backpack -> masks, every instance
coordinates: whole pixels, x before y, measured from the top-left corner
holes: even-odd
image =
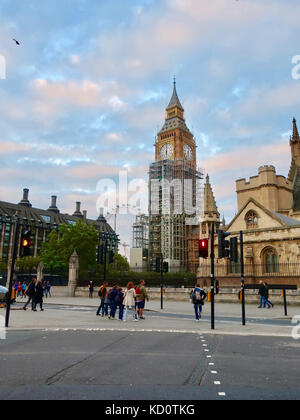
[[[195,289],[195,299],[198,303],[199,302],[202,300],[201,291],[200,289]]]
[[[101,287],[98,293],[99,298],[102,299],[105,297],[104,294],[104,290],[105,290],[104,286],[101,286]]]
[[[141,290],[138,286],[136,289],[136,294],[137,296],[141,295]]]

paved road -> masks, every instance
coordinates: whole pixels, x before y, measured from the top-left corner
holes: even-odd
[[[141,400],[158,399],[162,400],[241,399],[300,399],[300,343],[288,338],[266,337],[216,336],[187,333],[171,333],[115,331],[108,332],[86,331],[9,331],[6,340],[0,341],[0,399],[70,399]]]

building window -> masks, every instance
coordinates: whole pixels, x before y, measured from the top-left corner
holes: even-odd
[[[247,229],[253,229],[258,227],[258,214],[253,211],[251,211],[247,213],[246,218],[245,217]]]
[[[275,250],[272,248],[267,248],[263,253],[263,260],[264,268],[264,272],[269,274],[270,273],[277,273],[279,272],[278,261],[278,257]]]

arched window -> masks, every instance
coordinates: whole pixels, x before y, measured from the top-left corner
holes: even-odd
[[[278,257],[276,252],[273,248],[269,247],[263,251],[262,258],[263,258],[264,272],[269,274],[270,273],[277,273],[279,272],[278,263]]]
[[[258,216],[256,212],[252,211],[251,211],[247,213],[246,218],[245,217],[247,229],[253,229],[258,227]]]

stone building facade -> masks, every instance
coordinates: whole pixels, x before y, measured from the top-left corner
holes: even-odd
[[[69,225],[76,224],[79,219],[88,225],[93,224],[98,231],[107,233],[110,239],[110,248],[117,252],[118,248],[118,240],[117,236],[102,214],[101,213],[97,220],[92,220],[87,218],[87,212],[81,210],[81,203],[77,201],[75,212],[71,215],[61,213],[57,206],[57,197],[53,196],[51,200],[51,204],[48,210],[34,208],[29,200],[29,189],[23,189],[23,197],[20,203],[16,204],[0,201],[0,261],[6,262],[10,261],[12,255],[13,239],[13,228],[12,221],[16,211],[23,227],[29,226],[32,234],[31,238],[32,242],[31,252],[31,256],[35,257],[40,254],[42,243],[47,240],[49,233],[53,230],[58,230],[59,226],[63,224]],[[21,229],[20,231],[18,241],[17,257],[20,257],[21,237]],[[100,234],[99,241],[102,241]]]
[[[293,124],[293,134],[290,140],[291,154],[291,168],[288,178],[276,174],[275,166],[264,166],[258,169],[258,175],[251,177],[249,181],[242,179],[236,181],[236,186],[238,206],[238,213],[232,221],[227,225],[223,221],[223,230],[230,233],[232,237],[237,236],[243,231],[244,239],[245,266],[246,282],[251,283],[257,283],[261,280],[276,284],[297,284],[300,288],[300,138],[295,118]],[[220,260],[216,259],[216,277],[219,281],[221,286],[239,286],[241,273],[240,263],[233,263],[226,259]],[[210,266],[207,261],[201,259],[198,273],[199,281],[204,285],[209,284]],[[218,255],[217,235],[215,241],[215,254]]]

